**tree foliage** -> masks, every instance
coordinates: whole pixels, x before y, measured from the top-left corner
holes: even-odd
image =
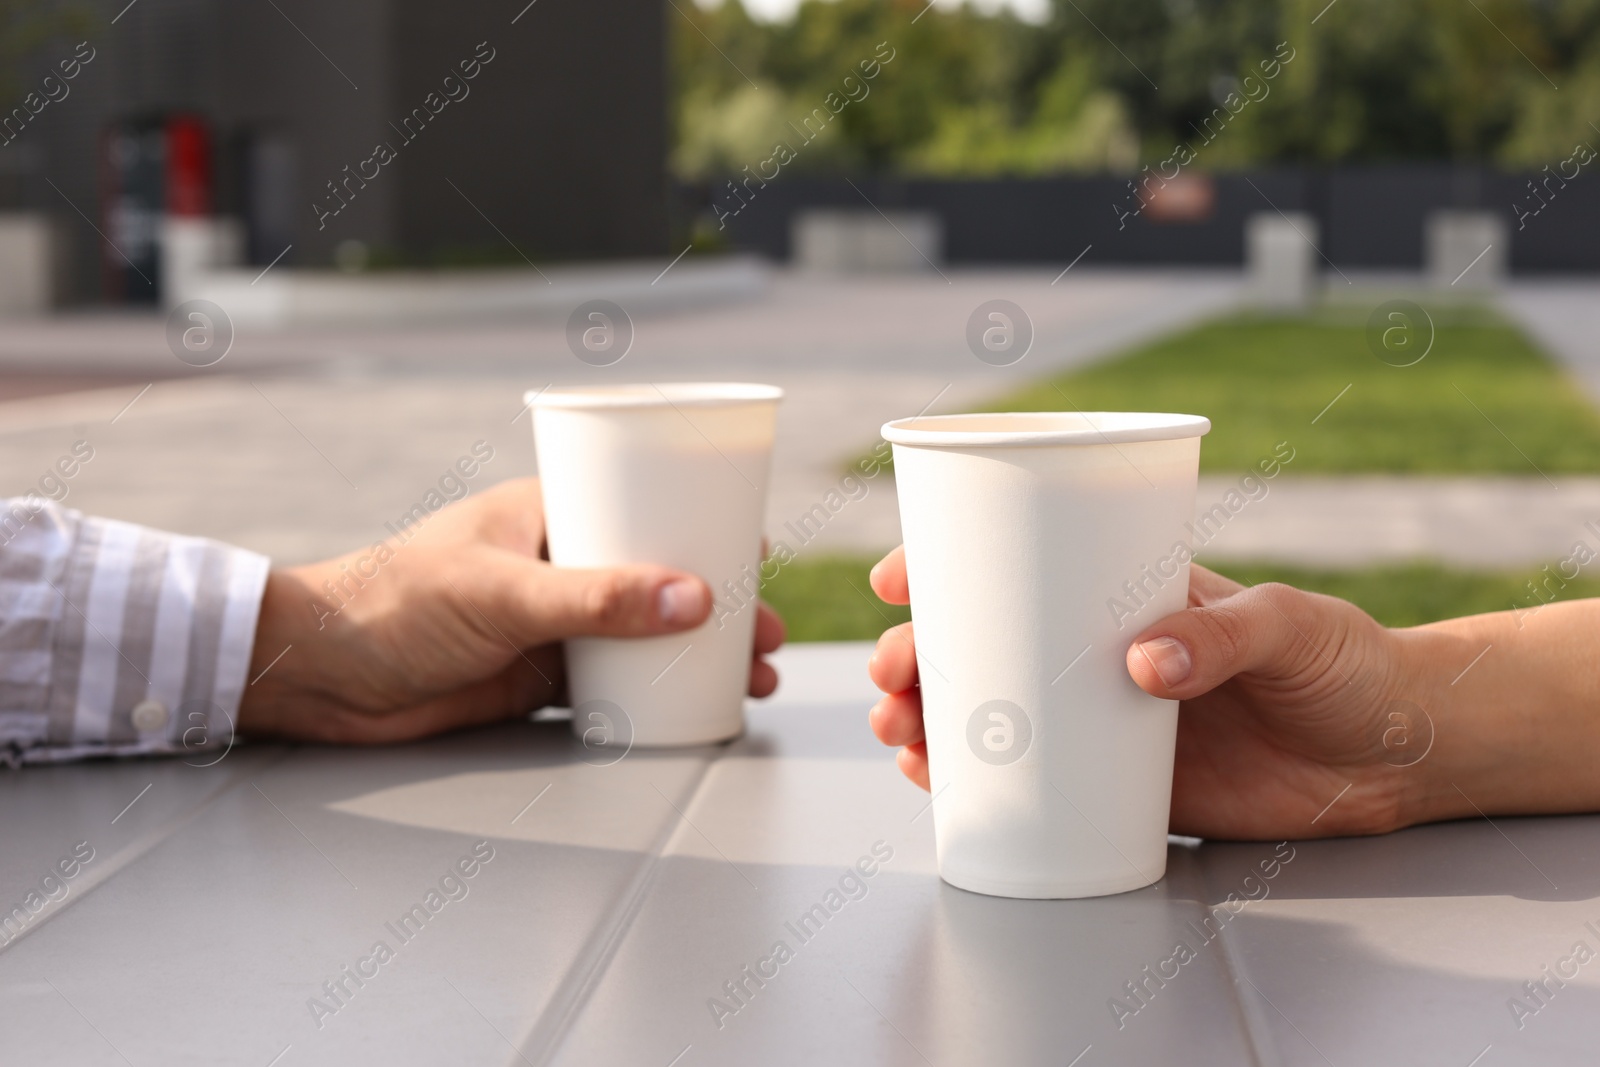
[[[1177,143],[1193,142],[1209,115],[1258,80],[1252,100],[1205,149],[1206,166],[1450,159],[1536,166],[1567,157],[1577,142],[1600,144],[1600,0],[1412,0],[1406,3],[1328,0],[1055,0],[1045,23],[1031,25],[1005,10],[986,13],[967,6],[924,9],[925,0],[803,0],[793,19],[773,25],[753,20],[737,0],[709,10],[682,1],[671,11],[676,171],[687,176],[729,172],[769,155],[787,126],[820,105],[884,41],[896,54],[795,165],[813,169],[867,169],[943,175],[1035,174],[1090,170],[1127,170],[1168,157]],[[1263,79],[1260,64],[1285,51],[1293,56],[1274,79]]]
[[[85,36],[98,27],[98,20],[80,3],[46,3],[41,0],[0,0],[0,98],[6,107],[13,106],[16,96],[30,86],[34,66],[38,65],[41,48],[47,41]]]

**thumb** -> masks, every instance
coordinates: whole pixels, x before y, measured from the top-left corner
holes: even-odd
[[[512,621],[513,637],[525,646],[580,636],[630,637],[663,634],[691,628],[703,622],[711,610],[712,595],[705,582],[692,574],[656,565],[632,565],[602,569],[563,568],[531,560],[526,569],[507,584],[507,617]]]
[[[1330,670],[1342,673],[1327,650],[1340,649],[1339,634],[1348,621],[1336,608],[1341,602],[1276,583],[1263,583],[1202,607],[1194,607],[1166,617],[1139,635],[1127,652],[1126,665],[1133,680],[1149,694],[1169,699],[1188,699],[1202,695],[1242,672],[1266,678],[1308,681]]]

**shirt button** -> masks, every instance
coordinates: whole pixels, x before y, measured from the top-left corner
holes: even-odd
[[[147,699],[136,705],[131,712],[131,723],[139,733],[153,733],[161,730],[168,724],[169,712],[165,705],[153,699]]]

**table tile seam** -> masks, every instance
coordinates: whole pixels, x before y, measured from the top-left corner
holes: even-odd
[[[648,899],[650,889],[656,881],[669,844],[678,830],[681,819],[668,817],[628,886],[623,890],[611,922],[594,932],[557,987],[560,991],[543,1010],[519,1049],[522,1062],[542,1067],[553,1062],[593,994],[607,974],[612,963]],[[702,789],[710,770],[727,753],[725,748],[702,764],[683,800],[685,810],[692,806]]]
[[[1218,940],[1221,944],[1221,966],[1228,983],[1229,998],[1251,1054],[1255,1067],[1276,1067],[1284,1062],[1264,1015],[1254,1001],[1247,1003],[1242,993],[1242,987],[1249,982],[1244,961],[1230,935],[1232,929],[1225,929],[1218,932]],[[1210,864],[1201,860],[1196,865],[1199,869],[1199,878],[1205,899],[1203,903],[1208,909],[1217,905],[1210,902],[1220,897],[1212,883],[1213,872]]]
[[[252,774],[234,774],[231,778],[204,795],[180,814],[164,822],[162,826],[136,837],[106,864],[96,869],[86,881],[75,884],[72,894],[26,927],[15,937],[0,948],[0,956],[71,908],[121,872],[153,851],[169,838],[191,823],[226,794],[234,789],[247,785],[253,774],[283,761],[295,751],[295,746],[287,746],[281,752],[254,765]]]

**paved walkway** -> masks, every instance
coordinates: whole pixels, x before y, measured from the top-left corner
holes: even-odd
[[[879,425],[891,418],[972,403],[1058,368],[1089,360],[1215,312],[1237,298],[1238,279],[1228,275],[1074,271],[1052,286],[1057,271],[949,271],[950,283],[924,277],[820,278],[773,271],[758,298],[636,313],[634,347],[619,364],[598,370],[581,362],[567,349],[564,322],[538,318],[519,323],[243,333],[218,371],[156,383],[119,417],[140,386],[0,404],[0,492],[23,492],[80,436],[93,441],[97,456],[70,485],[69,503],[98,513],[225,538],[291,561],[313,558],[383,536],[382,524],[409,509],[477,439],[497,448],[483,478],[497,480],[534,471],[531,434],[519,400],[524,390],[552,382],[743,378],[774,382],[786,388],[769,510],[773,530],[806,510],[840,480],[847,458],[876,443]],[[0,365],[79,369],[85,375],[172,374],[175,364],[157,317],[95,316],[36,323],[0,331]],[[997,368],[978,361],[965,345],[966,320],[980,303],[999,297],[1023,306],[1037,332],[1033,348],[1016,366]],[[898,538],[892,489],[883,479],[815,543],[814,550],[848,551],[891,546]]]
[[[1596,457],[1596,478],[1478,477],[1425,478],[1390,476],[1281,478],[1270,485],[1267,497],[1248,503],[1202,551],[1202,559],[1272,561],[1313,566],[1357,566],[1428,558],[1464,567],[1530,569],[1569,555],[1579,539],[1600,552],[1600,457]],[[1570,369],[1600,405],[1600,279],[1540,280],[1511,285],[1499,298],[1503,308]],[[849,507],[817,543],[818,547],[877,549],[899,537],[892,483],[874,487],[869,498]],[[1205,512],[1237,482],[1229,477],[1205,477],[1197,495],[1197,511]]]
[[[1073,271],[1053,283],[1058,270],[949,270],[950,284],[928,277],[820,278],[762,269],[741,296],[636,308],[634,347],[619,364],[597,370],[577,360],[566,346],[564,321],[537,316],[518,322],[243,333],[217,369],[194,375],[167,351],[161,318],[97,315],[13,325],[0,332],[0,365],[117,382],[104,391],[0,403],[0,493],[25,492],[79,436],[93,441],[97,456],[69,486],[69,503],[95,512],[235,540],[288,562],[315,558],[383,535],[383,523],[410,509],[479,438],[496,446],[484,483],[534,471],[534,460],[521,392],[551,382],[732,377],[770,381],[787,388],[769,507],[769,528],[776,534],[840,483],[847,459],[876,441],[878,426],[889,418],[974,404],[1048,372],[1083,363],[1225,309],[1239,299],[1240,279],[1225,273]],[[1277,480],[1267,498],[1249,504],[1204,551],[1203,557],[1343,565],[1427,557],[1469,566],[1530,567],[1564,555],[1600,515],[1600,479],[1421,479],[1363,478]],[[1503,304],[1600,394],[1600,283],[1541,283],[1512,286]],[[878,551],[899,540],[893,484],[882,477],[832,519],[806,553]],[[1027,357],[1012,367],[988,367],[968,351],[964,329],[974,307],[996,297],[1018,303],[1033,321],[1037,339]],[[1202,510],[1220,499],[1232,480],[1207,477],[1198,496]]]
[[[1510,285],[1498,300],[1500,307],[1541,343],[1554,356],[1565,363],[1596,403],[1600,403],[1600,278],[1543,279]]]

